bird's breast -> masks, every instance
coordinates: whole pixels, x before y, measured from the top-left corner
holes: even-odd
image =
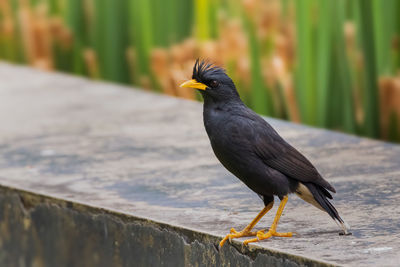
[[[221,163],[230,171],[236,175],[239,175],[239,171],[246,168],[246,162],[251,156],[246,154],[249,153],[242,144],[238,143],[236,139],[232,138],[232,136],[236,129],[234,124],[234,120],[227,114],[222,111],[214,110],[204,114],[204,124],[214,153]]]

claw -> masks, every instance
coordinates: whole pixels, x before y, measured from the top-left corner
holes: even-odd
[[[281,233],[277,232],[274,230],[270,230],[266,233],[263,232],[265,231],[258,231],[256,235],[256,238],[245,240],[244,243],[246,245],[249,243],[254,242],[258,242],[262,240],[268,239],[273,236],[280,237],[290,237],[294,234],[290,232],[286,233]]]
[[[251,231],[258,221],[272,208],[273,204],[273,202],[271,202],[271,203],[264,207],[263,209],[249,225],[245,227],[242,231],[238,232],[233,228],[230,229],[230,234],[227,235],[223,238],[219,244],[219,247],[221,248],[228,239],[230,243],[233,238],[247,237],[250,236],[254,236],[258,233],[257,232],[253,232]]]
[[[240,231],[242,232],[231,233],[233,234],[227,234],[224,239],[220,242],[219,246],[222,248],[222,247],[227,240],[229,240],[230,244],[232,241],[232,239],[237,238],[252,236],[254,236],[259,232],[244,231]]]
[[[255,232],[251,231],[256,224],[268,211],[272,208],[273,202],[264,207],[264,208],[251,223],[240,232],[238,232],[232,227],[230,231],[230,234],[226,235],[224,239],[219,243],[221,248],[225,242],[229,239],[230,243],[233,238],[237,238],[251,236],[255,236],[255,238],[245,240],[242,245],[246,245],[251,242],[258,242],[262,240],[267,239],[273,236],[282,237],[289,237],[293,236],[293,232],[282,233],[276,232],[278,222],[282,214],[284,208],[289,197],[285,196],[281,201],[277,212],[273,222],[267,233],[265,233],[266,229]]]

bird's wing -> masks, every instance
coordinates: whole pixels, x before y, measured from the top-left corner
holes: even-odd
[[[243,134],[240,138],[247,140],[247,144],[262,161],[267,165],[293,179],[303,182],[311,182],[321,186],[333,192],[336,192],[334,188],[325,180],[321,176],[317,170],[310,161],[305,158],[302,154],[289,144],[263,119],[257,115],[258,118],[253,117],[252,121],[248,119],[241,119],[240,127]]]

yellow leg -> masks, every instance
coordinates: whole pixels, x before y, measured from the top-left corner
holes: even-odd
[[[266,239],[270,238],[271,236],[284,237],[293,237],[293,232],[281,233],[276,232],[277,225],[282,214],[284,208],[288,200],[288,196],[285,196],[282,200],[277,211],[277,213],[271,226],[268,232],[266,234],[264,230],[262,230],[257,232],[256,234],[257,238],[249,239],[244,241],[244,245],[247,245],[248,243],[255,242]]]
[[[273,202],[271,202],[271,203],[264,207],[262,211],[256,216],[250,224],[245,227],[242,231],[238,232],[233,228],[230,230],[230,234],[226,235],[224,239],[223,238],[219,244],[219,247],[222,248],[222,247],[227,240],[229,240],[229,241],[234,238],[237,238],[251,236],[256,236],[258,232],[250,232],[253,228],[259,221],[273,206]]]

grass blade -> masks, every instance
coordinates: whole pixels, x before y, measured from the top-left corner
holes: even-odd
[[[296,84],[296,94],[298,97],[302,122],[313,125],[316,123],[316,91],[313,77],[315,72],[313,64],[314,60],[314,50],[312,28],[313,30],[312,17],[313,0],[303,0],[301,1],[296,1],[297,46],[297,64],[295,68]]]
[[[359,0],[358,1],[360,12],[360,24],[361,28],[360,30],[362,41],[362,45],[365,67],[365,76],[364,107],[365,116],[364,117],[364,134],[371,137],[377,138],[379,135],[379,98],[377,84],[377,75],[375,55],[374,36],[374,31],[372,5],[371,1]]]

